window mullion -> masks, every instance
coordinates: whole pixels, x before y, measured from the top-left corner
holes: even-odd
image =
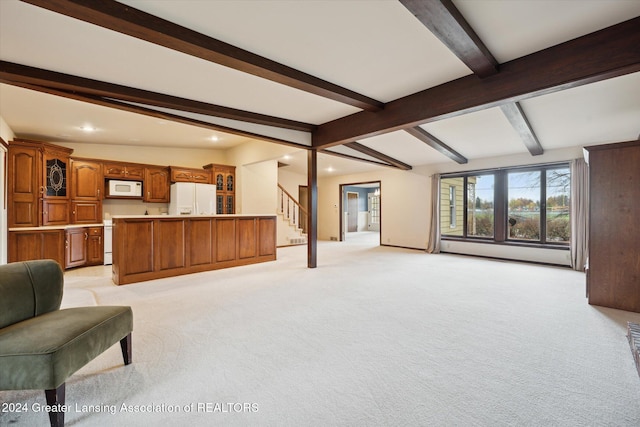
[[[506,186],[506,175],[505,171],[497,171],[495,174],[495,187],[494,198],[495,196],[494,213],[495,220],[494,227],[494,237],[496,242],[503,242],[506,240],[507,232],[507,203],[508,205]]]
[[[546,214],[547,198],[546,194],[547,178],[547,169],[542,168],[541,172],[540,193],[540,242],[544,244],[546,241],[547,230],[546,229]]]
[[[468,178],[469,177],[465,176],[463,182],[463,237],[467,239],[468,235],[467,223],[468,217]]]

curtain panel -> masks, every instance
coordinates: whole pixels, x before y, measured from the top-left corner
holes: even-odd
[[[571,241],[570,245],[571,251],[571,265],[574,270],[581,271],[585,271],[585,266],[588,261],[588,239],[589,203],[589,174],[588,165],[584,159],[580,158],[571,161],[570,165],[571,171]]]
[[[433,174],[431,182],[431,212],[430,229],[427,250],[428,253],[435,254],[440,253],[440,241],[441,237],[440,228],[440,174]]]

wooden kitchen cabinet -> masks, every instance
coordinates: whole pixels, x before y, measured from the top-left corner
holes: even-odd
[[[171,182],[191,182],[211,184],[211,172],[205,169],[187,168],[178,167],[170,166],[170,178]]]
[[[34,146],[24,146],[13,143],[9,146],[8,155],[8,206],[7,219],[9,228],[16,227],[21,227],[38,226],[40,221],[38,217],[40,193],[41,154],[38,148]]]
[[[42,199],[41,202],[41,209],[40,209],[42,221],[42,225],[52,226],[57,225],[64,225],[69,224],[70,216],[68,200],[58,200]]]
[[[119,285],[179,275],[276,260],[276,215],[258,216],[209,216],[168,217],[160,216],[153,217],[113,218],[113,282]]]
[[[102,222],[102,199],[104,195],[104,183],[102,163],[100,161],[80,159],[72,159],[71,165],[71,194],[72,198],[71,207],[71,222],[75,224],[93,224]]]
[[[102,222],[102,201],[87,201],[81,200],[79,201],[72,201],[71,207],[72,211],[71,214],[72,224],[96,224]]]
[[[104,250],[103,231],[103,227],[90,227],[88,229],[87,249],[87,265],[100,265],[104,263]]]
[[[8,227],[31,227],[43,225],[57,225],[69,223],[69,198],[68,179],[70,156],[73,150],[42,142],[33,141],[13,140],[9,146],[7,159],[8,163]]]
[[[71,194],[73,200],[101,200],[104,195],[104,183],[102,163],[98,161],[79,159],[74,158],[71,162]]]
[[[138,180],[142,181],[144,178],[144,173],[145,169],[144,165],[138,164],[118,162],[103,162],[104,172],[104,177],[109,178],[131,180]]]
[[[145,167],[144,186],[144,194],[143,201],[153,203],[169,203],[170,199],[170,175],[169,168],[165,167]]]
[[[213,183],[216,187],[216,214],[235,214],[235,189],[236,185],[235,178],[235,167],[233,166],[213,164],[208,164],[204,168],[212,171]]]
[[[70,228],[65,230],[65,268],[70,268],[87,265],[87,251],[88,231],[84,228]]]
[[[76,228],[69,228],[65,230],[65,268],[69,268],[103,264],[104,256],[103,227],[80,227]]]
[[[65,250],[64,241],[65,239],[64,230],[60,229],[58,230],[46,230],[10,231],[8,234],[8,262],[16,262],[43,259],[52,259],[59,263],[63,269],[65,265]]]

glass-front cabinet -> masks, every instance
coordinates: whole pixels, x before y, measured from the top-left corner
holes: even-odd
[[[235,214],[235,167],[233,166],[211,164],[204,167],[207,169],[211,169],[213,174],[213,180],[216,186],[216,214]]]

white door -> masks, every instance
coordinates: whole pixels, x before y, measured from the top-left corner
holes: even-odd
[[[380,196],[373,193],[368,193],[368,230],[373,231],[380,231]]]

